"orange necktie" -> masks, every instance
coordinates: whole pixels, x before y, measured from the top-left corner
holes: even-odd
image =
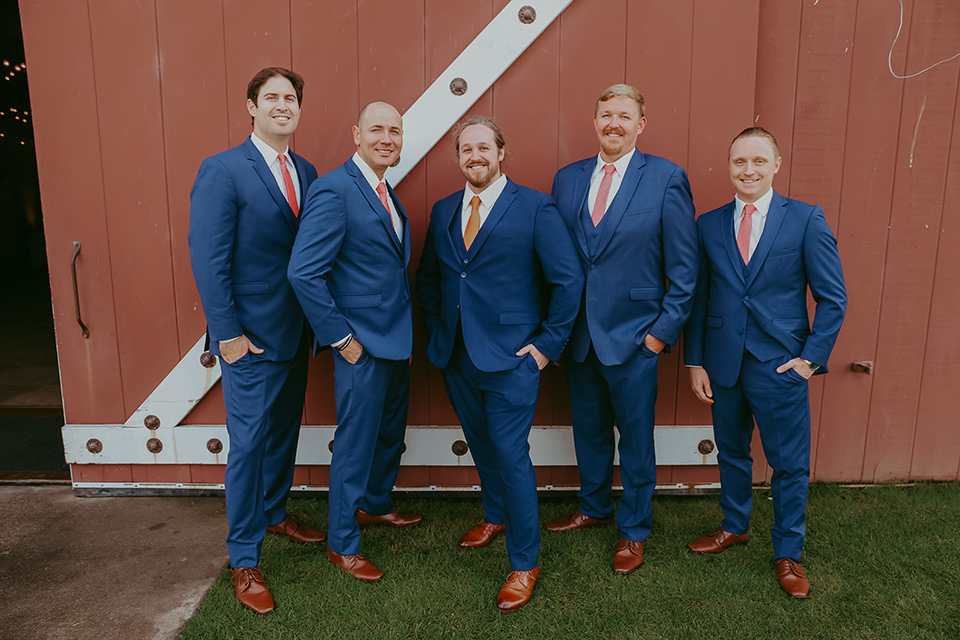
[[[604,164],[604,176],[601,182],[591,216],[595,227],[598,225],[604,215],[615,169],[614,164]]]
[[[752,214],[756,211],[756,207],[752,204],[745,204],[743,212],[743,216],[737,236],[737,244],[745,265],[749,263],[749,259],[750,240],[752,231]]]
[[[478,233],[480,224],[479,213],[479,208],[481,201],[479,196],[475,196],[470,200],[471,210],[464,233],[464,240],[465,248],[469,250]]]
[[[292,179],[286,165],[287,161],[285,155],[281,154],[278,157],[285,188],[287,200],[295,216],[298,217],[299,211],[297,200],[296,193]]]

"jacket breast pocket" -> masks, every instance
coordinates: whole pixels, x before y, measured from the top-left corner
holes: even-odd
[[[353,308],[371,308],[381,306],[382,300],[382,295],[376,294],[374,295],[346,295],[337,297],[334,301],[339,309]]]
[[[504,325],[538,324],[540,320],[537,314],[521,312],[502,312],[499,317],[499,324]]]
[[[261,295],[268,294],[270,291],[269,283],[265,282],[235,282],[233,285],[233,291],[235,295]]]

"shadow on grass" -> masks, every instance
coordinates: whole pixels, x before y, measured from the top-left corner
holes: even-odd
[[[807,519],[808,537],[802,562],[813,585],[809,601],[792,600],[777,587],[770,536],[773,510],[768,491],[755,490],[750,542],[711,557],[689,553],[684,544],[720,523],[721,514],[716,497],[655,497],[654,528],[645,548],[646,564],[627,578],[612,572],[612,551],[619,534],[614,526],[569,533],[542,532],[541,573],[531,602],[514,615],[498,614],[495,597],[510,571],[503,535],[481,550],[461,551],[454,546],[460,535],[483,516],[479,498],[397,494],[397,509],[424,513],[424,523],[408,531],[374,526],[363,529],[363,553],[387,574],[379,584],[365,584],[335,569],[326,559],[324,545],[301,545],[270,535],[264,545],[261,566],[278,605],[275,613],[260,617],[240,607],[225,571],[181,636],[186,639],[511,638],[699,639],[704,638],[960,639],[960,543],[960,484],[922,484],[911,487],[844,488],[817,484],[811,488]],[[290,499],[289,510],[305,522],[317,525],[326,522],[326,497]],[[576,509],[576,498],[545,495],[540,500],[541,523]]]

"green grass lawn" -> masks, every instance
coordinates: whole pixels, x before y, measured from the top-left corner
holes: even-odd
[[[264,544],[261,566],[278,606],[273,613],[261,617],[240,606],[225,571],[183,633],[185,639],[457,638],[678,639],[723,638],[960,639],[960,484],[848,488],[819,484],[811,487],[803,565],[812,584],[810,600],[793,600],[783,593],[776,582],[770,538],[772,507],[768,491],[755,490],[750,542],[709,557],[688,552],[684,544],[718,525],[721,517],[717,496],[685,497],[658,496],[654,500],[654,529],[645,546],[645,565],[628,577],[612,572],[612,550],[618,536],[614,526],[569,533],[542,532],[541,573],[531,601],[515,614],[500,615],[494,601],[510,570],[503,535],[482,550],[460,551],[455,545],[460,536],[483,515],[479,497],[397,494],[397,510],[423,512],[425,522],[409,531],[374,526],[363,530],[363,553],[387,574],[379,584],[362,583],[332,566],[326,559],[324,545],[301,545],[270,535]],[[319,525],[326,523],[326,497],[292,498],[287,509],[304,522]],[[576,498],[546,494],[540,500],[541,523],[572,512]]]

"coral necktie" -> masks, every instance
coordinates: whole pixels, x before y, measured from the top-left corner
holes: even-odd
[[[592,221],[595,227],[597,226],[604,215],[615,169],[614,164],[605,164],[603,168],[604,172],[604,176],[600,185],[592,212]]]
[[[295,188],[290,174],[286,166],[287,160],[285,156],[282,153],[278,158],[285,187],[287,200],[295,216],[297,218],[299,214],[299,210]]]
[[[752,204],[745,204],[743,212],[743,216],[737,236],[737,244],[745,265],[749,262],[750,241],[752,229],[752,214],[756,211],[756,207]]]

